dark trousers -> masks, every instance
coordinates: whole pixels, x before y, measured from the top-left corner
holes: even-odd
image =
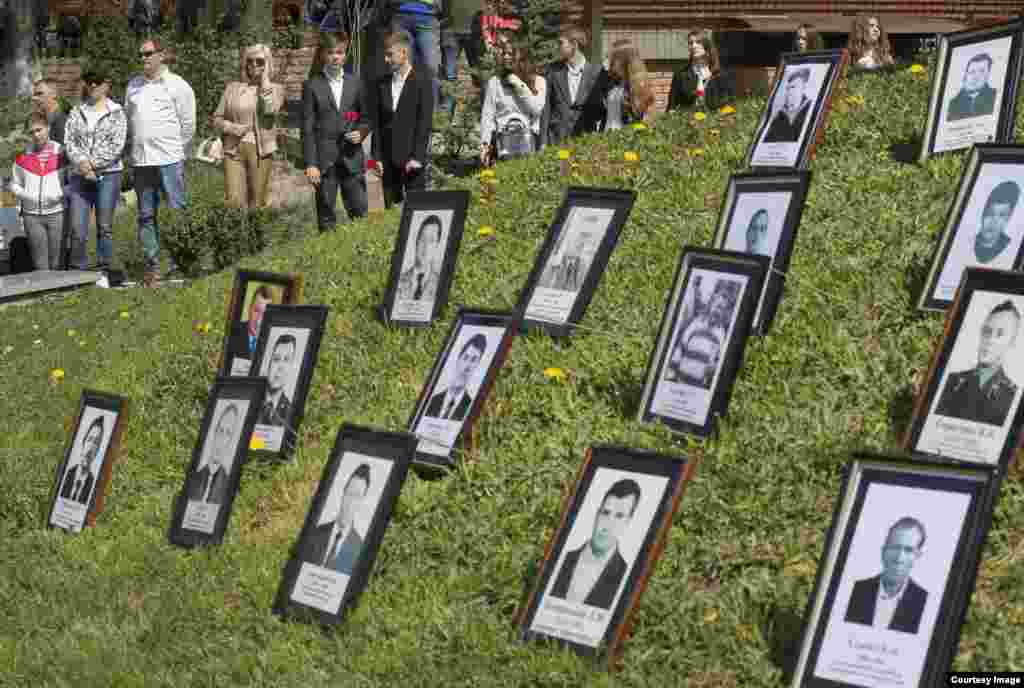
[[[337,195],[340,188],[344,206],[350,220],[366,216],[368,208],[365,174],[361,173],[354,175],[336,165],[321,170],[321,181],[315,192],[318,227],[322,231],[333,230],[337,224],[336,207]]]
[[[383,162],[383,192],[385,203],[387,207],[403,202],[407,191],[426,190],[426,166],[420,168],[410,175],[406,175],[402,168],[396,167],[387,162]]]

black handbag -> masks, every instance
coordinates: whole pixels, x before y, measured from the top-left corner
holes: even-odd
[[[495,145],[498,160],[506,160],[524,157],[536,152],[536,148],[534,136],[527,122],[521,118],[516,117],[508,122],[496,133]]]

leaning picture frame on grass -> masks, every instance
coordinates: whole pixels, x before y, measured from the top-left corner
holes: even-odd
[[[920,163],[937,154],[965,149],[977,143],[1007,143],[1012,141],[1021,73],[1024,20],[1016,20],[1005,24],[944,34],[940,36],[932,73],[929,103],[919,155]]]
[[[726,414],[733,385],[740,367],[770,261],[769,256],[689,246],[683,250],[666,304],[656,340],[649,359],[638,411],[639,422],[662,422],[674,432],[706,436],[715,432],[718,418]]]
[[[345,423],[339,431],[329,460],[324,468],[320,482],[298,538],[285,565],[273,609],[280,617],[308,620],[329,626],[341,623],[347,610],[354,606],[367,584],[375,559],[412,461],[417,441],[411,434],[376,430]]]
[[[955,466],[907,456],[883,456],[855,453],[847,465],[805,615],[805,625],[790,686],[794,688],[927,688],[947,684],[945,679],[955,653],[998,493],[999,473],[992,467]]]
[[[129,403],[126,397],[85,388],[81,395],[78,412],[62,460],[57,466],[47,514],[46,526],[76,533],[95,524],[98,514],[102,512],[113,466],[121,456],[123,430],[127,421]]]
[[[550,227],[519,298],[516,310],[522,314],[521,327],[525,330],[540,330],[553,337],[570,336],[583,317],[601,279],[636,199],[634,190],[569,187]]]
[[[496,377],[505,360],[519,324],[516,313],[462,308],[459,312],[425,382],[408,424],[409,430],[419,440],[413,465],[422,472],[436,473],[455,467],[460,461],[461,449],[465,446]]]
[[[401,220],[391,260],[389,277],[380,313],[385,323],[401,326],[429,326],[439,315],[447,303],[450,287],[453,280],[469,202],[469,192],[464,190],[451,191],[418,191],[409,193],[403,205]]]
[[[979,144],[973,146],[963,170],[957,192],[947,214],[945,226],[936,243],[928,275],[918,300],[918,309],[944,312],[952,304],[965,268],[982,267],[1009,270],[1021,270],[1024,266],[1024,145],[1010,144]]]
[[[600,445],[588,449],[573,487],[563,500],[559,525],[547,543],[539,571],[515,617],[518,638],[523,641],[547,640],[570,648],[581,655],[605,661],[609,669],[614,669],[641,597],[661,553],[683,493],[696,468],[696,461],[618,446]]]
[[[222,351],[218,367],[218,376],[248,376],[263,316],[267,306],[271,304],[295,305],[301,301],[303,281],[302,275],[240,270],[236,273],[228,304]]]
[[[250,456],[259,458],[289,460],[293,454],[316,364],[328,314],[328,307],[321,305],[268,305],[265,312],[253,359],[252,375],[267,378],[268,384],[266,398],[259,412],[252,439]]]
[[[752,327],[752,334],[765,335],[770,329],[784,290],[785,279],[803,211],[811,177],[809,170],[791,172],[734,174],[730,178],[720,212],[713,247],[722,249],[768,256],[771,262],[768,273],[764,279]]]
[[[175,498],[169,536],[170,543],[187,548],[221,543],[229,521],[257,416],[265,398],[267,383],[266,378],[244,377],[218,377],[211,389],[197,439],[180,493]]]
[[[747,154],[747,165],[752,168],[806,169],[824,133],[836,84],[843,74],[849,62],[849,54],[846,49],[782,54],[776,73],[778,76],[770,92],[766,106],[755,132]]]
[[[946,329],[933,354],[928,374],[921,388],[906,438],[906,450],[952,461],[996,466],[1005,471],[1024,439],[1024,402],[1024,273],[969,267],[964,273],[956,298],[947,318]]]

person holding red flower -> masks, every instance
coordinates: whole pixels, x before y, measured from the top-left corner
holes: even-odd
[[[689,61],[673,75],[667,108],[668,111],[693,108],[700,109],[718,109],[734,96],[734,87],[731,82],[730,75],[722,68],[717,49],[713,43],[710,30],[692,31],[688,36]]]
[[[306,177],[314,187],[318,226],[321,232],[333,230],[337,226],[336,203],[339,189],[348,216],[352,219],[366,216],[368,207],[365,171],[366,163],[362,144],[370,129],[364,116],[364,98],[361,80],[343,72],[350,40],[346,35],[323,33],[320,37],[319,49],[309,78],[303,83],[301,100],[303,113],[301,132]]]

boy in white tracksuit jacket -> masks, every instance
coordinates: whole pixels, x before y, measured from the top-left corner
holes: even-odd
[[[61,243],[63,230],[65,161],[61,145],[49,139],[49,125],[44,115],[35,114],[30,118],[29,127],[33,142],[24,154],[18,156],[13,166],[11,190],[19,200],[25,230],[28,237],[34,265],[37,270],[59,269]]]

